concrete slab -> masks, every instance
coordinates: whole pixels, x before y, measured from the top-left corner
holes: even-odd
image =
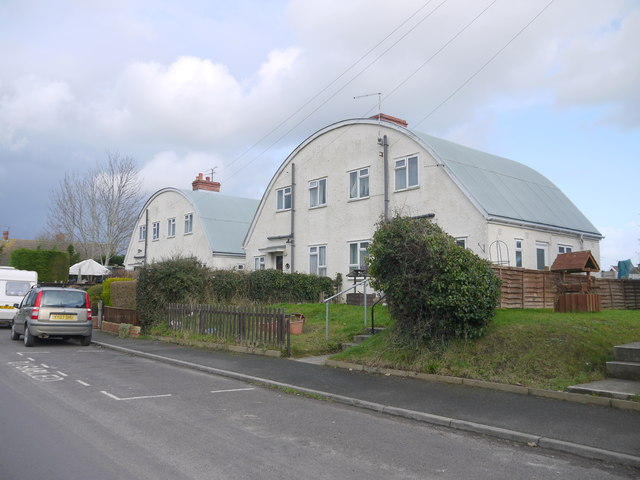
[[[640,382],[631,380],[615,379],[608,379],[604,380],[598,381],[568,387],[569,392],[580,393],[627,400],[636,395],[640,395]]]

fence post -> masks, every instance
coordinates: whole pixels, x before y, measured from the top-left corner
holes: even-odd
[[[101,329],[102,327],[102,320],[103,308],[103,304],[102,300],[99,300],[98,305],[98,328]]]

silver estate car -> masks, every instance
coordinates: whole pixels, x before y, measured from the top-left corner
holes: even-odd
[[[20,335],[24,335],[24,344],[28,347],[33,346],[38,338],[61,337],[65,339],[74,337],[79,338],[82,346],[91,344],[92,326],[91,308],[88,294],[82,290],[69,288],[49,287],[34,287],[29,291],[20,304],[15,305],[18,311],[12,321],[11,336],[12,340],[19,340]]]

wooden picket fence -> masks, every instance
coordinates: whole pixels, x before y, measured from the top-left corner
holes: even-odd
[[[586,276],[578,274],[562,274],[557,272],[521,269],[523,268],[493,266],[492,268],[502,281],[500,308],[553,308],[560,283],[580,283],[586,281]],[[624,280],[595,278],[595,287],[592,292],[600,295],[600,304],[602,309],[640,309],[640,280]]]
[[[211,335],[225,341],[229,340],[236,344],[251,347],[267,347],[286,348],[290,355],[290,346],[289,317],[283,309],[258,306],[240,306],[172,304],[167,304],[166,309],[167,319],[169,327],[178,331],[186,331],[203,335]]]

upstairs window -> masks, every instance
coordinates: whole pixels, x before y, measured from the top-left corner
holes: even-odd
[[[354,199],[367,198],[369,195],[369,168],[365,168],[350,172],[349,173],[349,179],[350,199]]]
[[[167,221],[167,237],[175,237],[176,231],[176,219],[174,218],[169,218]]]
[[[310,208],[326,205],[326,179],[321,179],[317,180],[309,181],[310,203]]]
[[[146,225],[140,225],[139,228],[139,241],[143,241],[146,240]]]
[[[291,209],[292,205],[292,191],[291,187],[287,187],[277,190],[277,210],[286,210]]]
[[[152,227],[152,240],[155,241],[159,239],[160,233],[160,223],[158,222],[153,222]]]
[[[184,215],[184,234],[191,234],[193,231],[193,213],[189,213]]]
[[[415,156],[395,160],[395,189],[396,191],[418,186],[418,157]]]

